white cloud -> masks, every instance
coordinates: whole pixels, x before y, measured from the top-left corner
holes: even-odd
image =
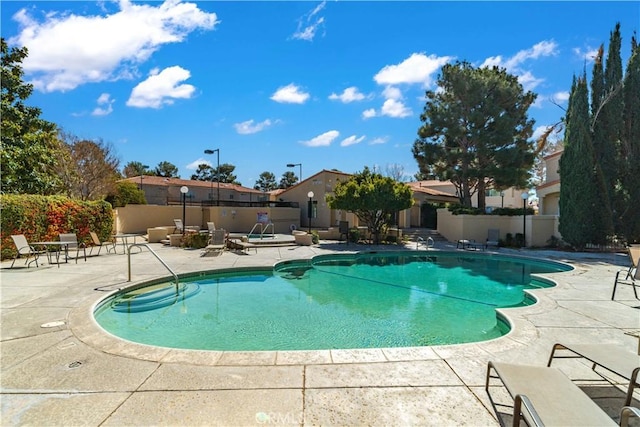
[[[134,4],[127,0],[121,0],[117,3],[120,10],[111,14],[85,16],[68,13],[49,13],[41,23],[30,17],[26,9],[22,9],[12,17],[20,25],[20,33],[11,39],[9,43],[27,47],[30,53],[23,63],[25,74],[36,89],[47,92],[71,90],[86,83],[129,78],[137,74],[137,66],[149,59],[152,54],[165,44],[182,42],[194,30],[211,30],[219,22],[215,13],[202,12],[195,3],[183,3],[178,0],[168,0],[160,4]]]
[[[375,109],[371,108],[372,109],[368,109],[362,112],[362,118],[366,120],[367,119],[371,118],[376,117],[377,113],[376,113]]]
[[[395,99],[387,99],[384,103],[381,109],[381,115],[387,116],[395,118],[401,118],[409,116],[413,114],[411,110],[405,106],[403,102]]]
[[[573,51],[575,55],[579,58],[587,61],[588,62],[593,62],[596,57],[597,57],[599,49],[595,48],[588,47],[583,50],[582,48],[574,48]]]
[[[521,66],[529,60],[535,60],[541,57],[554,56],[558,54],[558,46],[556,42],[552,40],[550,41],[542,41],[536,44],[531,48],[519,51],[513,56],[506,59],[499,55],[487,58],[479,67],[491,67],[496,66],[504,68],[510,73],[516,75],[525,90],[532,90],[545,80],[537,78],[529,71],[522,69]]]
[[[253,134],[261,131],[272,125],[271,120],[267,119],[259,123],[254,124],[254,120],[253,119],[239,123],[233,124],[238,134]]]
[[[197,170],[199,165],[204,164],[209,165],[207,166],[212,166],[212,165],[209,160],[207,160],[203,158],[198,158],[198,159],[186,165],[186,169],[189,170]]]
[[[542,41],[536,44],[531,48],[519,51],[512,57],[505,59],[501,56],[489,57],[482,63],[480,67],[490,66],[499,66],[504,68],[510,72],[516,72],[520,69],[518,67],[525,62],[531,59],[537,59],[541,57],[554,56],[558,54],[558,47],[556,41],[550,40],[552,41]]]
[[[556,103],[561,104],[569,100],[570,93],[566,91],[560,91],[562,92],[557,92],[552,96],[552,100]]]
[[[324,9],[327,1],[323,1],[313,9],[298,20],[298,28],[292,36],[292,38],[300,40],[311,41],[314,39],[318,31],[324,24],[324,17],[320,16],[316,16]]]
[[[96,116],[102,116],[109,115],[113,110],[112,104],[115,101],[111,99],[110,94],[104,93],[100,95],[97,101],[98,106],[92,111],[91,115]]]
[[[425,87],[430,86],[433,80],[432,75],[438,71],[440,67],[450,61],[453,58],[448,56],[440,57],[433,55],[426,56],[424,53],[415,53],[399,64],[395,65],[388,65],[384,67],[374,76],[374,80],[379,84],[392,85],[406,83],[410,84],[415,83],[420,83]]]
[[[276,102],[283,103],[291,103],[302,104],[308,100],[310,96],[309,94],[303,91],[295,84],[292,83],[286,86],[281,87],[272,95],[270,99]]]
[[[532,90],[545,80],[544,79],[536,78],[530,71],[526,71],[517,76],[518,82],[522,85],[524,90],[527,91]]]
[[[357,87],[353,86],[348,88],[347,88],[339,95],[332,93],[329,97],[330,100],[339,100],[344,103],[348,103],[365,99],[365,95],[358,91]]]
[[[360,137],[355,136],[357,135],[353,135],[347,138],[345,138],[342,142],[341,140],[340,146],[344,147],[357,144],[361,142],[365,139],[366,136],[364,135]]]
[[[331,130],[313,138],[307,141],[301,141],[302,144],[311,147],[329,146],[339,135],[339,132],[335,130]]]
[[[382,94],[386,99],[390,99],[399,100],[403,98],[400,89],[397,88],[392,86],[388,86],[383,90]]]
[[[178,66],[172,66],[160,71],[157,69],[152,70],[149,77],[144,81],[140,83],[133,89],[130,97],[126,104],[127,106],[143,108],[160,108],[164,105],[172,105],[175,99],[187,99],[191,98],[195,90],[194,86],[187,84],[178,84],[190,77],[190,72]]]
[[[369,144],[371,145],[375,145],[384,144],[388,142],[389,138],[388,136],[383,136],[385,137],[377,137],[371,140]]]

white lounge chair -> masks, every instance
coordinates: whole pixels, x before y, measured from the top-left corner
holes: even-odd
[[[513,427],[519,426],[522,419],[530,426],[617,426],[614,420],[605,412],[586,394],[559,370],[551,367],[544,367],[493,362],[488,362],[485,389],[493,403],[489,390],[490,378],[499,378],[514,401],[513,418]],[[491,376],[492,370],[496,375]]]
[[[551,366],[552,362],[555,358],[583,358],[593,363],[592,368],[594,371],[597,365],[619,376],[629,380],[629,384],[625,402],[625,406],[630,405],[633,395],[633,391],[635,387],[639,386],[637,381],[640,370],[640,355],[634,353],[626,348],[619,345],[611,344],[566,344],[556,343],[553,347],[549,358],[547,366]]]
[[[627,270],[621,270],[617,272],[614,280],[614,284],[612,293],[611,300],[614,300],[618,284],[624,285],[631,286],[633,290],[634,295],[636,299],[640,299],[638,296],[637,288],[640,287],[640,269],[637,265]]]
[[[488,231],[488,235],[487,239],[485,243],[485,247],[487,250],[489,246],[493,246],[497,248],[499,247],[500,232],[499,229],[489,229]]]
[[[226,241],[227,235],[226,230],[222,229],[218,229],[211,232],[211,237],[207,246],[203,250],[201,256],[205,256],[215,254],[220,254],[225,250],[226,246]]]

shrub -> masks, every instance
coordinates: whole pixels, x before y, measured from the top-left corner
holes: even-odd
[[[0,237],[2,248],[1,255],[2,259],[14,257],[16,250],[10,236],[17,234],[24,234],[28,241],[43,241],[58,240],[58,235],[62,233],[76,233],[79,242],[91,243],[90,231],[96,232],[100,239],[106,241],[111,236],[113,227],[113,212],[110,204],[104,201],[82,201],[60,196],[25,195],[3,194],[0,198]]]
[[[208,243],[209,237],[208,233],[186,233],[183,240],[183,246],[196,249],[201,249],[206,247]]]

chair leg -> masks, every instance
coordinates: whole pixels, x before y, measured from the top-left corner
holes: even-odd
[[[618,282],[618,280],[620,272],[617,272],[615,278],[611,300],[614,300],[615,295]]]
[[[18,253],[14,258],[12,263],[10,267],[11,268],[13,268],[13,266],[15,262],[16,258],[17,259],[19,255]]]

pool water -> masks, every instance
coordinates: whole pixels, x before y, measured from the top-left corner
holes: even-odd
[[[476,342],[500,337],[509,331],[509,326],[496,312],[497,308],[525,306],[535,302],[523,290],[553,286],[550,281],[532,278],[530,274],[566,271],[571,267],[558,263],[483,254],[393,252],[319,256],[311,260],[289,261],[278,264],[274,269],[229,271],[192,276],[182,279],[179,288],[169,282],[115,295],[101,304],[94,314],[98,323],[112,334],[134,342],[174,348],[239,351],[270,350],[308,350],[421,346]]]

